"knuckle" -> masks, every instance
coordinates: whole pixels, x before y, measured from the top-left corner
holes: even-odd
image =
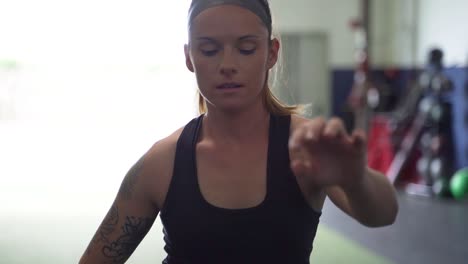
[[[322,125],[326,123],[326,119],[324,117],[320,116],[321,117],[317,117],[314,119],[312,120],[315,121],[317,124]]]
[[[329,122],[332,124],[336,125],[337,126],[341,126],[343,125],[343,121],[340,118],[336,117],[332,117]]]

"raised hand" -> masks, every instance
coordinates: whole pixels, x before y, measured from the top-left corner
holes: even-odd
[[[349,189],[359,185],[364,176],[366,169],[366,138],[363,131],[357,130],[350,135],[345,130],[342,120],[338,118],[333,118],[327,121],[323,118],[315,118],[300,125],[292,134],[289,141],[291,167],[296,177],[307,177],[307,181],[312,183],[318,187],[325,187],[334,185],[338,185],[346,189]]]

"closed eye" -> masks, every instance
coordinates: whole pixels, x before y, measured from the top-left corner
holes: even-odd
[[[257,49],[240,49],[240,53],[244,55],[249,55],[253,54],[256,50]]]
[[[215,54],[219,51],[216,49],[212,50],[201,50],[202,54],[206,56],[212,56],[217,55]]]

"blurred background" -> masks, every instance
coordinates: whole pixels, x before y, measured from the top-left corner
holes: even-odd
[[[196,85],[194,77],[185,67],[183,49],[187,37],[186,16],[190,0],[167,1],[153,0],[80,0],[0,0],[0,234],[0,263],[76,263],[108,209],[126,172],[152,144],[185,124],[196,115]],[[373,229],[363,227],[326,202],[311,260],[316,263],[466,263],[468,239],[468,95],[468,36],[466,28],[468,0],[270,0],[277,34],[281,37],[283,60],[271,82],[274,92],[287,103],[305,105],[305,116],[338,116],[344,119],[348,129],[364,128],[369,136],[368,155],[369,166],[385,173],[397,188],[401,211],[396,222],[392,227]],[[159,219],[128,263],[159,263],[165,256]]]

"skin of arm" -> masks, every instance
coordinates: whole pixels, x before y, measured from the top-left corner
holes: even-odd
[[[79,262],[80,264],[93,263],[124,263],[131,255],[150,229],[159,212],[157,208],[149,197],[145,182],[148,180],[149,170],[145,169],[148,159],[148,155],[144,155],[128,172],[123,180],[117,195],[111,207],[96,232]]]
[[[379,227],[393,224],[396,218],[398,211],[398,205],[394,189],[385,176],[378,172],[367,167],[361,182],[351,187],[345,188],[338,186],[333,186],[326,188],[326,192],[331,201],[339,208],[362,224],[369,227]]]
[[[311,190],[322,190],[336,206],[362,224],[369,227],[377,227],[389,225],[395,222],[398,211],[398,204],[393,186],[384,175],[366,166],[366,139],[363,131],[355,131],[351,134],[347,133],[342,122],[338,117],[327,120],[321,117],[310,120],[296,117],[297,122],[289,141],[291,161],[291,167],[298,180],[307,183]]]

